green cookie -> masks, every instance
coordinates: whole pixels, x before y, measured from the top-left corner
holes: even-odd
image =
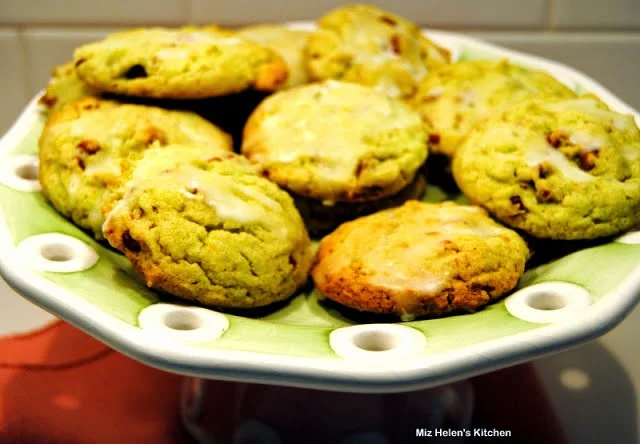
[[[568,99],[576,97],[575,93],[545,72],[529,69],[512,64],[506,60],[498,61],[468,61],[440,66],[430,71],[421,83],[417,93],[411,100],[412,105],[420,112],[429,133],[430,152],[439,153],[452,157],[459,144],[476,123],[509,106],[521,101],[541,98],[556,99]]]
[[[540,238],[567,239],[588,239],[612,235],[631,228],[640,222],[640,132],[632,116],[610,111],[605,104],[593,97],[586,96],[578,99],[561,101],[532,101],[522,103],[489,119],[475,128],[458,148],[453,161],[453,174],[461,190],[474,202],[485,207],[496,217],[507,224]]]
[[[177,296],[207,305],[232,308],[247,308],[263,306],[290,297],[306,280],[313,257],[310,240],[300,216],[288,194],[260,175],[258,168],[243,158],[230,153],[212,157],[205,151],[185,146],[173,146],[155,150],[148,150],[130,172],[112,201],[104,227],[104,234],[112,246],[124,252],[151,287],[159,288]]]
[[[280,56],[272,50],[240,37],[235,33],[211,26],[205,27],[186,27],[177,29],[157,28],[142,28],[115,33],[98,42],[85,45],[75,50],[74,59],[79,76],[89,85],[99,90],[122,95],[179,99],[194,99],[225,95],[251,89],[271,91],[279,87],[287,78],[287,66]]]
[[[82,228],[92,231],[97,238],[102,238],[102,206],[111,193],[110,188],[119,183],[122,162],[129,157],[134,158],[147,149],[173,143],[182,143],[207,147],[213,152],[231,150],[231,140],[229,136],[196,114],[188,112],[170,111],[159,108],[139,105],[121,104],[88,96],[61,110],[50,118],[40,138],[40,160],[39,177],[44,195],[60,213]]]
[[[310,36],[306,54],[309,73],[314,80],[333,79],[357,83],[373,87],[379,91],[393,97],[407,98],[414,94],[419,83],[431,68],[450,62],[450,53],[445,49],[440,47],[425,37],[418,26],[399,16],[373,6],[365,5],[347,5],[336,9],[321,17],[317,23],[317,30]]]

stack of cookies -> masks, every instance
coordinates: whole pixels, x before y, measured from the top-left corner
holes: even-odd
[[[357,310],[397,315],[406,320],[425,315],[435,316],[458,310],[474,311],[514,289],[530,255],[524,236],[557,239],[588,239],[616,234],[640,222],[640,133],[632,118],[611,111],[595,97],[581,97],[548,74],[500,60],[451,62],[449,51],[426,38],[413,22],[371,5],[347,5],[321,16],[314,31],[302,31],[275,24],[253,26],[234,31],[212,26],[190,26],[176,29],[144,28],[119,32],[76,49],[73,62],[57,67],[41,101],[49,119],[40,139],[40,179],[45,197],[60,214],[125,254],[150,286],[211,307],[249,309],[288,299],[305,284],[310,273],[319,289],[332,300]],[[424,166],[431,153],[445,157],[461,191],[478,206],[421,203],[428,181]],[[310,236],[326,235],[314,260]]]

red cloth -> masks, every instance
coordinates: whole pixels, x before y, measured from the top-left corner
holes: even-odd
[[[177,413],[181,376],[159,371],[138,363],[114,351],[66,323],[57,322],[36,332],[0,339],[0,442],[25,444],[56,443],[145,443],[172,444],[186,441],[186,435],[182,430]]]
[[[0,338],[0,443],[34,444],[49,443],[94,444],[133,443],[174,444],[191,442],[180,424],[179,399],[183,377],[153,369],[123,356],[64,322],[59,321],[33,333]],[[474,426],[512,430],[514,439],[481,439],[483,443],[498,442],[537,443],[541,442],[559,444],[566,442],[559,424],[532,367],[527,364],[472,379],[476,400]],[[217,392],[206,409],[207,415],[219,424],[229,422],[228,413],[233,400],[221,400],[227,392],[231,398],[230,384],[210,382],[207,389]],[[222,434],[230,439],[230,430]],[[257,394],[262,389],[254,386]],[[305,407],[313,410],[313,404]]]

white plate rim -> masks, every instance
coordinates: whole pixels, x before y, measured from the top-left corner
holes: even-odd
[[[523,362],[596,338],[616,326],[634,307],[640,298],[640,264],[617,287],[590,310],[571,320],[492,340],[418,360],[409,361],[396,368],[377,368],[348,360],[311,358],[238,351],[188,348],[153,340],[140,329],[111,316],[84,300],[27,269],[16,266],[10,258],[15,247],[3,214],[0,209],[0,273],[11,287],[27,299],[133,359],[166,371],[205,378],[356,392],[397,392],[415,390],[441,384]],[[598,96],[616,111],[633,114],[640,122],[640,114],[596,81],[575,69],[547,59],[504,48],[456,33],[429,30],[425,33],[443,46],[465,45],[510,59],[524,65],[546,70],[561,80],[572,79]],[[39,117],[38,94],[25,108],[18,119],[0,142],[0,161],[19,143]],[[308,22],[292,22],[291,27],[308,30],[313,25]]]

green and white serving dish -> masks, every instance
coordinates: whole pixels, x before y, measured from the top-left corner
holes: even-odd
[[[356,316],[319,297],[317,291],[308,288],[285,303],[265,310],[232,314],[184,304],[147,288],[123,256],[97,241],[55,212],[40,193],[37,178],[37,142],[45,120],[35,98],[0,142],[0,274],[17,291],[32,302],[136,360],[172,372],[206,378],[357,392],[399,392],[429,387],[533,359],[598,337],[618,324],[640,300],[640,231],[576,250],[527,270],[517,289],[506,298],[475,313],[403,322]],[[596,94],[614,110],[632,114],[640,121],[639,114],[589,77],[558,63],[505,49],[456,34],[440,32],[426,32],[433,40],[450,49],[456,58],[477,59],[507,58],[518,64],[545,70],[575,90]],[[430,185],[424,200],[457,199]],[[309,28],[309,23],[295,23],[291,26]]]

